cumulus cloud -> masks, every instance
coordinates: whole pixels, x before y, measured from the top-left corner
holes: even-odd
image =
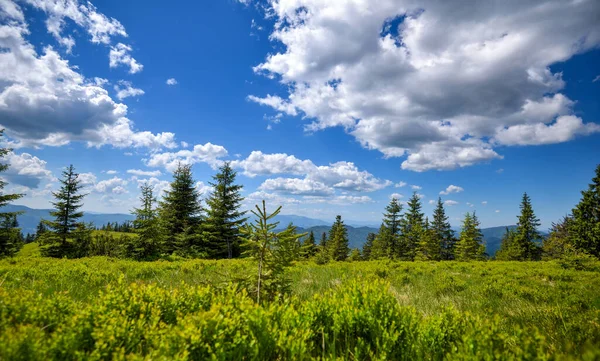
[[[119,172],[115,170],[109,170],[105,172],[107,173],[105,174],[112,175],[116,174]]]
[[[486,201],[482,201],[481,204],[485,206],[486,205],[489,203]]]
[[[143,70],[143,65],[137,62],[130,54],[132,50],[131,46],[126,45],[122,43],[115,44],[117,45],[111,47],[109,54],[109,65],[112,69],[122,65],[129,67],[129,73],[134,74],[139,72]]]
[[[404,197],[402,194],[398,193],[393,193],[390,195],[390,199],[396,199],[398,200]]]
[[[170,183],[169,181],[161,180],[155,177],[148,178],[144,179],[138,179],[135,175],[133,181],[137,182],[138,188],[147,183],[149,185],[153,187],[153,191],[154,195],[158,197],[162,197],[164,192],[169,189]]]
[[[549,66],[600,46],[600,9],[594,1],[490,2],[467,1],[459,3],[434,1],[384,0],[375,2],[346,0],[336,1],[319,0],[303,1],[271,0],[267,12],[274,25],[270,38],[281,50],[268,54],[263,62],[254,67],[255,72],[278,80],[288,87],[288,94],[249,95],[249,100],[289,115],[299,115],[313,122],[305,126],[310,131],[341,126],[366,148],[380,151],[387,157],[406,157],[401,168],[420,172],[434,169],[448,170],[503,158],[493,149],[497,145],[532,145],[562,142],[598,131],[597,126],[573,116],[573,101],[560,92],[566,86],[561,73],[553,73]],[[555,31],[556,24],[560,24],[561,31]]]
[[[449,185],[446,189],[446,190],[440,192],[439,194],[442,195],[447,195],[453,193],[459,193],[464,191],[464,189],[462,187],[454,185]]]
[[[285,194],[301,195],[322,196],[330,195],[334,193],[334,189],[320,182],[305,178],[304,179],[292,178],[277,178],[273,179],[267,179],[259,186],[258,190],[269,191],[273,191]]]
[[[166,84],[169,85],[174,85],[178,84],[177,80],[174,78],[169,78],[168,80],[167,78]]]
[[[459,202],[452,200],[447,200],[443,202],[445,204],[443,205],[451,206],[458,205],[459,203]]]
[[[137,176],[157,177],[162,175],[162,172],[158,170],[152,171],[146,171],[138,169],[131,169],[127,170],[127,173]]]
[[[116,95],[119,100],[122,100],[128,97],[138,97],[146,93],[141,89],[133,87],[132,83],[130,81],[120,80],[117,85],[114,86],[114,90],[118,93]]]
[[[223,146],[207,143],[203,145],[199,144],[196,144],[191,151],[186,149],[175,152],[154,153],[146,162],[146,164],[151,167],[162,167],[172,172],[176,169],[179,163],[191,165],[197,163],[206,163],[215,168],[222,163],[221,158],[227,157],[228,153]]]
[[[80,173],[78,177],[78,179],[83,187],[93,186],[97,183],[97,178],[94,173],[89,172],[85,172],[87,173]]]
[[[84,141],[90,146],[111,145],[117,147],[149,147],[156,148],[176,146],[173,133],[153,134],[149,132],[141,132],[133,130],[133,122],[127,118],[127,106],[114,101],[103,87],[107,83],[101,78],[87,79],[82,75],[50,46],[43,47],[41,55],[26,38],[29,33],[28,25],[10,10],[0,12],[0,49],[0,111],[0,127],[6,128],[6,135],[14,140],[13,147],[30,146],[62,146],[74,141]]]
[[[415,185],[411,185],[411,189],[414,190],[421,190],[422,188],[421,186]]]
[[[101,181],[95,184],[94,188],[93,188],[95,192],[107,194],[123,194],[128,192],[126,188],[128,181],[117,177],[113,177],[112,179],[106,180]]]
[[[51,181],[55,179],[50,170],[46,169],[47,162],[39,158],[28,153],[17,154],[12,152],[7,154],[5,161],[10,167],[0,175],[1,177],[6,179],[9,183],[23,186],[31,189],[39,186],[42,180],[46,180]]]
[[[203,183],[205,182],[199,181],[195,183],[195,188],[201,196],[207,196],[212,192],[214,188],[208,184]]]
[[[400,188],[406,186],[407,184],[406,182],[400,181],[399,183],[395,184],[395,186],[396,188]]]

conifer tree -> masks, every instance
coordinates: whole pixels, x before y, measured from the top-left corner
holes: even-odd
[[[416,259],[421,260],[440,260],[441,254],[441,244],[434,229],[431,228],[429,223],[428,218],[426,218],[419,244],[416,256]]]
[[[371,259],[371,254],[373,247],[374,241],[376,237],[376,233],[369,233],[366,238],[366,242],[363,246],[362,252],[362,256],[363,260],[367,260]]]
[[[400,246],[399,246],[401,226],[402,217],[401,214],[402,210],[402,206],[396,198],[392,198],[389,204],[386,208],[386,212],[384,215],[383,222],[389,230],[390,239],[389,237],[388,242],[389,251],[385,252],[389,255],[388,256],[393,258],[399,256],[400,252]]]
[[[307,237],[304,241],[302,245],[302,249],[301,253],[304,258],[310,258],[316,255],[317,251],[317,247],[316,242],[314,235],[314,232],[311,230]]]
[[[496,253],[495,258],[502,261],[522,260],[522,251],[516,239],[517,234],[515,230],[507,227],[501,241],[500,248]]]
[[[520,206],[521,212],[518,218],[517,226],[514,239],[514,249],[521,254],[518,257],[519,260],[533,260],[539,258],[539,247],[535,242],[543,239],[537,230],[540,225],[540,221],[535,215],[531,203],[530,197],[524,192]]]
[[[329,252],[330,258],[337,261],[343,261],[347,259],[350,250],[349,247],[349,242],[346,228],[339,214],[330,230],[329,238],[327,247]]]
[[[140,260],[152,260],[158,258],[163,251],[164,239],[164,233],[160,226],[158,218],[158,213],[155,207],[157,201],[154,195],[154,187],[146,182],[140,186],[141,193],[140,198],[141,208],[134,208],[133,213],[136,217],[133,223],[134,229],[138,236],[130,239],[126,247],[127,256]]]
[[[235,184],[236,173],[231,167],[229,162],[225,162],[220,168],[218,173],[213,178],[214,181],[209,184],[213,187],[212,194],[207,198],[206,202],[208,206],[207,213],[207,217],[203,227],[204,231],[203,233],[207,240],[211,249],[211,256],[215,258],[231,258],[239,255],[239,238],[240,234],[239,229],[247,220],[244,216],[246,212],[240,211],[241,204],[244,198],[240,194],[243,187],[242,185]]]
[[[464,261],[482,259],[485,251],[485,247],[483,244],[483,236],[479,227],[480,225],[475,213],[471,214],[467,212],[463,221],[462,230],[460,234],[460,238],[456,245],[455,255],[457,260]]]
[[[204,251],[198,232],[202,217],[202,207],[200,201],[200,197],[195,187],[190,164],[186,165],[180,163],[173,174],[173,180],[170,184],[169,189],[165,191],[163,199],[159,204],[159,216],[166,234],[165,245],[165,252],[170,253],[177,251],[183,255],[191,255],[201,253]]]
[[[13,256],[20,248],[20,243],[17,234],[20,234],[20,230],[13,226],[19,212],[2,212],[0,215],[0,220],[5,226],[1,235],[0,236],[0,258],[4,256]],[[13,201],[23,197],[23,194],[4,194],[2,190],[8,184],[0,178],[0,209]],[[10,153],[13,149],[4,148],[0,148],[0,158],[3,158]],[[9,168],[8,164],[0,163],[0,172],[4,172]],[[3,135],[3,128],[0,132],[0,139]]]
[[[422,207],[420,197],[415,191],[407,204],[408,208],[404,216],[405,218],[402,227],[401,247],[400,258],[407,260],[413,260],[415,256],[418,244],[419,245],[424,226],[424,215],[421,211]]]
[[[348,258],[348,260],[353,262],[357,261],[361,261],[363,258],[359,249],[355,248],[353,248],[350,252],[350,254]]]
[[[600,163],[596,168],[594,177],[587,190],[581,192],[582,196],[581,200],[572,211],[573,219],[569,227],[569,233],[568,235],[570,243],[575,247],[597,257],[600,257]]]
[[[557,223],[553,222],[548,237],[543,240],[542,252],[542,256],[545,260],[562,258],[567,255],[574,254],[580,252],[571,244],[569,231],[572,229],[573,217],[571,216],[565,216],[562,220]]]
[[[454,259],[454,249],[456,241],[445,211],[441,198],[440,196],[433,214],[433,220],[431,224],[431,229],[436,242],[440,245],[441,252],[440,256],[441,260],[450,260]]]
[[[393,236],[389,227],[386,226],[385,223],[382,223],[377,234],[374,239],[370,254],[370,259],[374,260],[391,257],[391,249],[390,245],[392,241]]]
[[[44,222],[49,231],[43,233],[41,241],[42,247],[42,254],[53,257],[79,257],[87,255],[86,247],[88,246],[90,234],[90,230],[80,219],[83,215],[81,209],[83,199],[87,194],[80,193],[82,186],[74,167],[71,165],[62,173],[63,177],[60,181],[61,186],[58,191],[52,193],[55,199],[52,203],[54,210],[49,213],[55,220],[45,220]]]
[[[321,236],[320,243],[319,241],[319,246],[322,250],[326,250],[327,248],[327,233],[325,232],[323,232]]]

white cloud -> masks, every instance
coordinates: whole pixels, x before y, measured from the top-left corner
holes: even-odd
[[[437,204],[437,201],[432,199],[427,202],[431,205],[433,205]]]
[[[178,84],[177,80],[174,78],[170,78],[166,80],[166,84],[169,85],[174,85]]]
[[[309,131],[341,126],[366,148],[380,151],[387,157],[407,157],[402,164],[402,169],[417,171],[452,169],[503,158],[492,148],[497,144],[543,144],[568,141],[574,137],[597,131],[596,127],[564,116],[572,116],[574,102],[561,93],[565,85],[561,73],[553,73],[550,66],[600,46],[600,27],[597,4],[593,1],[500,2],[492,4],[472,0],[460,3],[435,1],[383,0],[374,2],[346,0],[271,0],[266,13],[275,23],[270,38],[281,50],[268,54],[263,62],[253,68],[256,73],[275,78],[287,87],[288,94],[249,95],[248,99],[289,115],[298,115],[313,122],[306,126]],[[555,32],[555,24],[561,24],[561,32]]]
[[[395,186],[396,188],[400,188],[406,186],[407,184],[406,182],[400,181],[399,183],[395,184]]]
[[[163,167],[171,172],[175,170],[179,163],[191,165],[197,163],[206,163],[214,168],[220,165],[222,161],[220,159],[227,156],[228,152],[223,146],[207,143],[203,145],[197,143],[192,150],[181,150],[176,152],[154,153],[146,162],[146,164],[151,167]]]
[[[305,178],[304,179],[292,178],[277,178],[273,179],[267,179],[259,186],[258,190],[274,192],[284,194],[303,195],[322,196],[332,195],[334,193],[334,189],[320,182]]]
[[[447,200],[443,202],[445,204],[443,205],[451,206],[458,205],[459,203],[459,202],[452,200]]]
[[[138,179],[138,178],[134,176],[135,177],[134,181],[137,182],[139,188],[140,187],[146,183],[153,187],[155,197],[162,197],[164,192],[164,191],[169,189],[170,183],[169,181],[161,180],[155,177],[153,177],[146,179]]]
[[[393,193],[390,195],[390,199],[394,199],[394,198],[398,200],[404,197],[402,194],[398,193]]]
[[[464,189],[462,187],[454,185],[449,185],[446,189],[445,191],[442,191],[438,194],[443,195],[448,195],[452,193],[459,193],[464,191]]]
[[[157,177],[162,175],[162,172],[158,170],[152,171],[146,171],[138,169],[130,169],[126,171],[128,172],[126,173],[138,176]]]
[[[495,210],[495,213],[500,213],[500,210]]]
[[[119,172],[115,170],[109,170],[105,172],[107,173],[105,174],[112,175],[116,174]]]
[[[101,181],[95,184],[94,191],[101,193],[110,194],[108,193],[117,194],[123,194],[128,192],[126,188],[128,181],[117,177],[113,177],[112,179],[106,180]]]
[[[181,141],[180,144],[182,148],[188,148],[190,146],[189,143],[185,142],[186,141]]]
[[[260,151],[253,151],[245,160],[236,160],[232,161],[232,166],[243,170],[243,174],[249,177],[254,177],[258,175],[288,174],[295,175],[300,175],[305,174],[310,170],[315,168],[315,165],[309,160],[301,160],[292,155],[288,155],[283,153],[273,154],[265,154]]]
[[[133,49],[129,46],[122,43],[118,43],[117,45],[111,47],[109,55],[109,67],[114,68],[122,65],[129,66],[129,74],[134,74],[139,72],[143,70],[143,65],[138,63],[130,54]]]
[[[128,97],[138,97],[146,93],[141,89],[133,87],[132,83],[130,81],[120,80],[117,85],[114,86],[114,90],[118,93],[116,95],[119,100],[122,100]]]
[[[201,181],[197,181],[195,185],[195,189],[197,190],[200,195],[205,197],[209,195],[213,191],[213,187]]]
[[[505,169],[501,168],[497,170],[496,169],[496,173],[501,174],[505,171],[503,170]]]
[[[91,186],[95,185],[97,181],[97,177],[93,173],[89,172],[85,173],[80,173],[78,177],[78,179],[83,187]]]
[[[415,185],[411,185],[411,189],[414,190],[421,190],[422,188],[421,186]]]
[[[485,206],[486,205],[489,203],[486,201],[482,201],[481,204]]]
[[[51,181],[55,179],[50,170],[46,169],[47,162],[39,158],[28,153],[17,154],[10,151],[5,157],[2,162],[8,164],[9,168],[4,172],[0,174],[0,177],[5,178],[10,183],[27,187],[28,188],[37,188],[42,180],[46,180]]]
[[[474,204],[473,204],[469,202],[467,202],[466,205],[470,207],[474,207]]]

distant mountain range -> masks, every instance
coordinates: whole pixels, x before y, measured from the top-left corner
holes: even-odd
[[[299,232],[308,232],[313,231],[318,242],[323,232],[329,233],[332,222],[302,216],[292,215],[279,215],[273,220],[279,222],[279,228],[283,228],[291,223],[297,226]],[[51,219],[48,209],[33,209],[25,206],[17,205],[8,205],[1,210],[4,212],[24,212],[17,217],[23,233],[34,233],[38,224],[41,219]],[[348,231],[349,245],[352,248],[357,248],[361,249],[369,233],[377,233],[378,228],[367,226],[370,222],[360,222],[346,221],[346,227]],[[500,247],[501,240],[507,228],[513,229],[517,226],[509,225],[482,229],[483,234],[486,246],[486,252],[490,255],[494,255]],[[133,220],[134,216],[130,214],[106,214],[94,212],[84,212],[83,221],[87,223],[92,223],[96,226],[101,226],[110,222],[112,223],[116,222],[120,223]],[[458,234],[457,229],[454,233]]]

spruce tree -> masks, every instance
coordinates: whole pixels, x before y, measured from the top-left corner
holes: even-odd
[[[482,259],[485,251],[485,247],[483,244],[483,236],[479,227],[480,225],[475,213],[471,214],[467,212],[463,221],[462,230],[460,234],[460,238],[456,245],[455,255],[457,260],[464,261]]]
[[[6,256],[13,256],[20,248],[20,244],[16,233],[20,234],[20,230],[14,227],[12,227],[19,212],[2,212],[0,215],[0,221],[4,225],[2,233],[0,236],[0,258]],[[7,183],[0,178],[0,209],[13,201],[23,197],[23,194],[4,194],[3,190]],[[10,153],[13,149],[5,148],[0,148],[0,158],[3,158]],[[0,172],[4,172],[9,168],[9,164],[0,163]],[[3,135],[3,128],[0,132],[0,139]]]
[[[347,259],[350,250],[349,247],[349,242],[346,228],[342,220],[339,214],[330,230],[330,231],[327,249],[331,259],[337,261],[343,261]]]
[[[239,229],[247,220],[244,216],[246,212],[240,211],[241,204],[244,198],[240,194],[243,186],[235,184],[236,173],[231,167],[229,162],[225,162],[220,168],[218,173],[213,178],[214,181],[209,184],[213,187],[213,192],[206,200],[208,207],[206,220],[203,226],[204,231],[203,234],[209,244],[211,257],[216,258],[231,258],[239,255],[239,238],[240,234]]]
[[[441,252],[440,256],[441,260],[450,260],[454,259],[454,249],[456,241],[447,216],[440,196],[433,214],[433,220],[431,224],[431,228],[435,241],[439,243]]]
[[[514,241],[516,250],[520,252],[519,260],[531,260],[538,259],[540,254],[539,247],[536,243],[536,241],[540,241],[542,238],[537,229],[540,225],[540,221],[535,215],[531,203],[530,197],[524,192],[520,206],[521,212],[519,216]]]
[[[416,259],[421,260],[440,260],[441,254],[441,244],[434,229],[431,228],[429,223],[428,218],[426,218],[419,244],[416,256]]]
[[[160,226],[158,218],[158,213],[155,207],[157,201],[154,195],[154,187],[146,182],[140,187],[141,193],[140,198],[141,208],[134,208],[133,213],[136,217],[133,224],[137,237],[131,238],[126,247],[127,256],[139,260],[151,260],[156,259],[162,254],[164,243],[164,233]]]
[[[581,192],[582,196],[581,200],[572,211],[573,220],[569,227],[569,233],[568,235],[570,243],[575,247],[597,257],[600,257],[600,164],[595,169],[595,175],[587,190]]]
[[[389,257],[397,257],[401,252],[399,244],[402,218],[401,214],[402,210],[402,206],[396,198],[392,198],[389,204],[386,208],[386,213],[384,213],[383,223],[389,230],[389,234],[390,236],[388,246],[390,250],[386,252]]]
[[[497,260],[505,261],[522,260],[522,250],[519,244],[516,240],[517,235],[515,230],[507,227],[501,241],[500,248],[496,253],[495,258]]]
[[[366,242],[363,246],[362,252],[362,256],[363,260],[367,260],[371,259],[371,254],[373,247],[374,241],[376,237],[376,233],[369,233],[366,238]]]
[[[374,239],[370,254],[370,259],[375,260],[385,258],[391,258],[391,249],[390,245],[392,241],[393,236],[389,227],[386,226],[385,223],[382,223],[377,234]]]
[[[205,250],[200,239],[199,228],[202,217],[202,207],[200,201],[200,197],[195,187],[190,165],[185,165],[180,163],[173,174],[173,180],[170,184],[169,188],[165,193],[163,199],[159,204],[159,216],[166,235],[165,244],[165,252],[170,253],[176,251],[183,255],[193,255],[202,254]]]
[[[302,245],[301,253],[304,258],[310,258],[316,255],[317,251],[317,247],[316,242],[314,235],[314,232],[311,230],[307,237],[304,241]]]
[[[552,223],[551,229],[549,235],[543,240],[542,251],[542,258],[546,260],[562,258],[567,255],[577,253],[578,251],[570,242],[570,238],[569,233],[571,229],[573,221],[572,216],[565,216],[562,220],[557,223]]]
[[[83,199],[87,194],[80,193],[82,186],[80,181],[73,165],[71,165],[62,173],[63,177],[60,181],[61,186],[58,191],[52,193],[55,200],[52,204],[55,209],[49,213],[55,220],[45,220],[44,222],[49,231],[43,233],[41,238],[42,250],[42,254],[53,257],[79,257],[87,255],[86,247],[88,246],[90,234],[88,227],[80,220],[83,215],[81,209]]]
[[[407,260],[413,260],[415,256],[418,245],[419,245],[424,226],[424,215],[421,211],[422,206],[420,198],[415,191],[407,204],[408,208],[404,216],[405,218],[402,224],[402,234],[400,248],[401,246],[400,258]]]

